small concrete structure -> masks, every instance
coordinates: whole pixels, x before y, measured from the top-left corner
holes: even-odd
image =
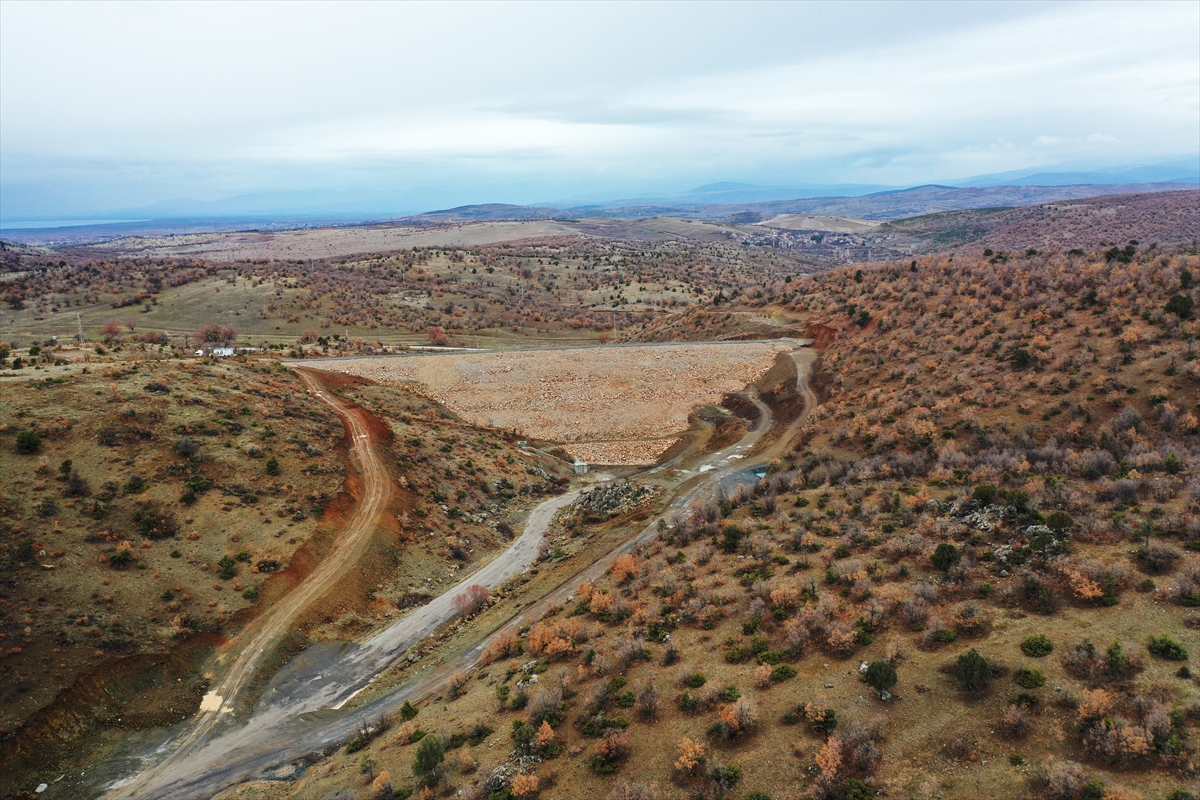
[[[586,474],[588,471],[588,464],[585,462],[577,458],[574,462],[574,470],[575,474]]]

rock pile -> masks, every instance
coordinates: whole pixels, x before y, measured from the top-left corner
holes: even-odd
[[[599,486],[584,494],[572,505],[572,515],[585,521],[595,521],[615,517],[640,507],[654,500],[662,491],[662,487],[646,484],[639,484],[628,481]]]

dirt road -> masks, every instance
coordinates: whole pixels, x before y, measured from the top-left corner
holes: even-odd
[[[301,613],[335,584],[358,559],[369,542],[379,516],[390,499],[390,482],[387,471],[373,448],[364,412],[323,390],[320,383],[308,372],[297,368],[297,373],[313,395],[332,408],[341,417],[350,440],[350,455],[361,476],[362,498],[340,533],[333,547],[316,569],[269,611],[256,619],[227,645],[223,654],[218,656],[213,671],[215,680],[192,723],[170,746],[170,755],[160,763],[115,789],[109,796],[114,799],[150,796],[149,789],[173,778],[190,763],[196,750],[228,717],[240,695],[250,683],[260,665]]]
[[[270,684],[251,717],[243,725],[230,724],[217,731],[222,715],[248,678],[232,678],[232,668],[214,691],[213,711],[203,711],[168,757],[111,790],[110,798],[151,798],[173,800],[210,797],[222,789],[307,754],[337,746],[353,736],[362,720],[393,713],[407,700],[415,701],[441,689],[451,672],[473,668],[490,640],[537,619],[552,605],[564,603],[583,583],[597,580],[615,558],[656,534],[658,518],[637,534],[510,619],[473,648],[373,703],[346,713],[338,710],[402,653],[454,616],[453,599],[471,583],[494,586],[533,563],[554,515],[581,494],[578,490],[542,503],[532,512],[518,540],[504,553],[456,586],[359,645],[351,645],[325,657],[315,656]],[[770,410],[752,391],[748,395],[760,411],[756,424],[739,442],[690,462],[687,469],[678,469],[676,495],[662,516],[668,521],[716,493],[722,480],[766,461],[770,454],[765,451],[748,460],[754,447],[775,422]],[[371,450],[364,424],[363,439],[355,439],[356,455],[364,466],[364,509],[368,508],[368,465],[373,459],[387,485],[386,474]],[[243,658],[253,661],[237,672],[248,677],[272,639],[256,633]],[[798,360],[798,383],[806,401],[800,420],[806,419],[816,402],[807,388],[807,373]],[[349,422],[358,415],[335,398],[324,398]],[[322,564],[337,569],[333,554]],[[306,603],[320,593],[308,593]],[[282,629],[272,627],[278,637]]]

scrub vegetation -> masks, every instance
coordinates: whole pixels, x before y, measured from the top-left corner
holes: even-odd
[[[290,780],[254,781],[225,790],[223,798],[739,798],[1000,797],[1181,799],[1196,788],[1200,687],[1192,660],[1200,651],[1200,256],[1178,196],[1158,195],[1176,235],[1165,238],[1152,200],[1128,201],[1116,238],[1094,214],[1025,217],[977,245],[957,240],[920,256],[816,270],[776,247],[717,242],[562,239],[407,251],[307,262],[65,259],[3,284],[21,326],[81,307],[106,320],[118,299],[137,296],[147,319],[179,320],[151,342],[130,323],[93,336],[86,351],[41,337],[4,344],[0,558],[5,746],[27,758],[42,729],[29,722],[74,680],[126,699],[121,726],[151,728],[188,716],[205,689],[198,666],[215,643],[271,604],[322,551],[356,492],[337,418],[306,391],[278,356],[368,355],[413,344],[618,343],[790,337],[810,339],[819,357],[807,377],[772,367],[751,393],[778,421],[759,441],[760,471],[668,512],[668,492],[635,482],[562,510],[534,567],[502,587],[472,586],[456,600],[456,618],[405,658],[373,692],[425,681],[393,719],[365,719],[354,738],[297,764]],[[508,544],[526,509],[584,481],[549,441],[518,442],[408,388],[324,372],[325,387],[370,413],[396,492],[365,567],[305,617],[295,643],[353,641],[443,591]],[[231,341],[264,349],[222,360],[191,353],[208,323],[243,331]],[[191,701],[145,690],[170,660]],[[198,293],[241,301],[241,319],[206,317]],[[604,553],[607,565],[542,607],[534,603]],[[625,553],[610,546],[645,529],[647,535]],[[120,730],[109,715],[76,728]],[[528,624],[505,626],[522,609],[537,607]],[[478,661],[455,660],[478,643]],[[800,416],[810,386],[817,403]]]

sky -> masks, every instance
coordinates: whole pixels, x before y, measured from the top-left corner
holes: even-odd
[[[905,186],[1061,163],[1083,168],[1200,158],[1200,3],[505,3],[31,3],[0,2],[0,219],[11,221],[192,208],[186,202],[255,195],[244,207],[305,202],[315,208],[367,208],[402,213],[477,202],[525,203],[670,196],[719,180],[785,186],[852,184]]]

